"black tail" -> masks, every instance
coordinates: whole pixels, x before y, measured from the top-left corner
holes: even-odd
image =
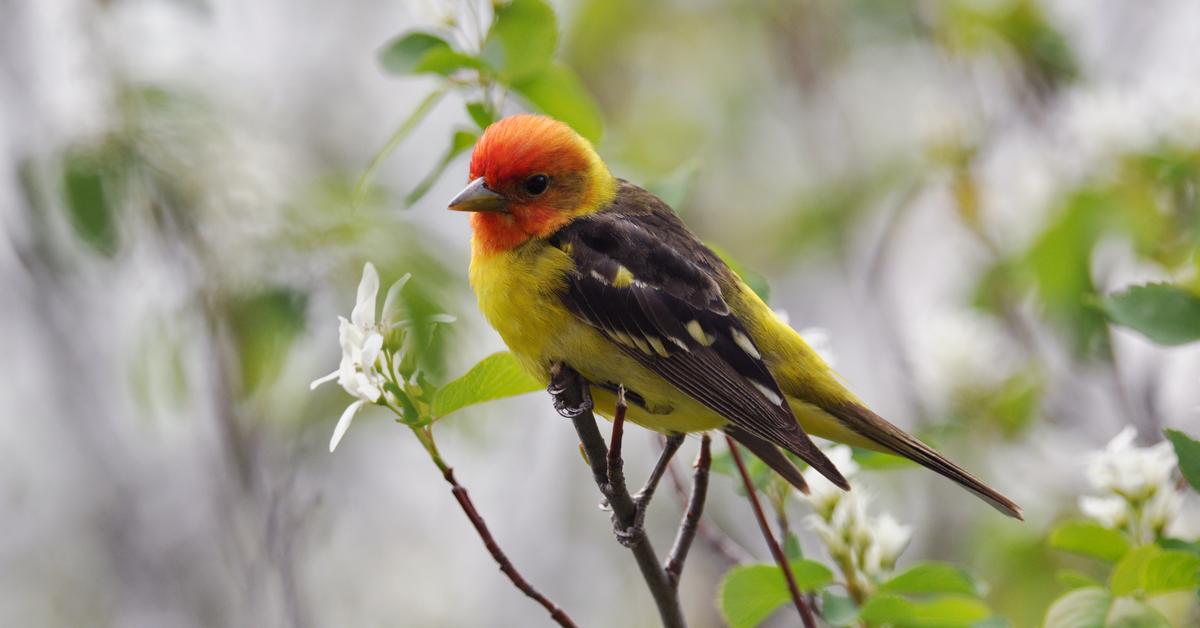
[[[779,450],[777,446],[766,440],[753,435],[730,424],[723,429],[728,435],[748,449],[778,474],[803,493],[807,494],[809,490],[807,484],[798,468]]]
[[[979,497],[1001,512],[1011,517],[1023,520],[1022,511],[1018,505],[959,466],[923,443],[866,408],[855,403],[825,408],[825,411],[837,418],[839,422],[856,433],[876,443],[888,451],[909,459],[952,480]]]

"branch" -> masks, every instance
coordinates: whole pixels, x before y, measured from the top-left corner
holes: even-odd
[[[452,487],[452,493],[471,522],[489,552],[498,564],[501,570],[518,589],[537,602],[550,613],[551,619],[564,628],[576,628],[576,625],[566,612],[533,587],[517,570],[495,541],[486,524],[475,507],[466,489],[456,481],[452,468],[446,467],[443,473],[445,479]]]
[[[707,433],[702,435],[700,450],[695,466],[692,494],[688,501],[687,508],[664,568],[672,585],[677,588],[681,577],[684,562],[697,533],[705,503],[711,463],[711,439]]]
[[[710,550],[716,554],[725,562],[727,567],[752,561],[752,555],[730,537],[727,532],[714,525],[702,519],[697,521],[697,537],[709,546]],[[690,501],[690,496],[682,478],[674,466],[669,466],[667,472],[672,486],[682,505],[687,505]]]
[[[786,557],[772,533],[758,498],[752,481],[743,462],[737,446],[731,437],[725,435],[732,456],[744,484],[762,534],[767,542],[771,553],[784,575],[795,606],[801,617],[806,628],[815,628],[815,620],[798,587]]]
[[[638,523],[640,509],[628,492],[621,467],[619,446],[622,434],[625,407],[619,403],[614,420],[614,447],[610,449],[599,432],[592,409],[593,405],[588,385],[579,374],[569,367],[560,363],[552,367],[549,391],[560,414],[572,421],[580,439],[595,482],[612,509],[614,525],[617,529],[618,540],[632,552],[656,605],[665,628],[684,628],[686,624],[679,601],[678,593],[660,563],[648,537]],[[611,469],[609,463],[610,457],[617,463]]]

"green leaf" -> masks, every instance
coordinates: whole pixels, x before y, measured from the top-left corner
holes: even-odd
[[[574,71],[560,63],[553,63],[539,73],[512,84],[513,89],[523,97],[536,109],[569,125],[581,135],[594,143],[599,141],[603,128],[602,116],[599,107]]]
[[[919,465],[915,462],[903,457],[886,453],[855,447],[852,451],[852,457],[862,470],[888,470],[914,468]]]
[[[846,596],[836,595],[825,589],[822,593],[822,617],[830,626],[851,626],[858,620],[858,610],[852,599]]]
[[[869,623],[887,624],[908,627],[934,627],[969,626],[992,615],[990,608],[983,602],[974,597],[945,596],[925,601],[915,601],[887,593],[880,593],[868,600],[860,610],[859,617]]]
[[[1200,557],[1188,551],[1174,550],[1166,550],[1152,559],[1143,575],[1143,589],[1147,595],[1200,588]]]
[[[526,373],[513,354],[506,352],[498,352],[483,359],[462,376],[450,382],[436,392],[432,405],[432,413],[434,417],[441,418],[462,408],[487,401],[514,396],[541,389],[542,385]]]
[[[1088,587],[1074,590],[1058,598],[1047,611],[1042,628],[1102,628],[1105,624],[1105,619],[1112,604],[1112,594],[1102,587]]]
[[[306,295],[288,288],[276,287],[248,296],[233,298],[227,305],[228,321],[238,353],[240,372],[242,383],[241,391],[245,394],[273,381],[281,370],[293,341],[305,326]]]
[[[790,561],[804,559],[803,552],[799,538],[794,532],[788,530],[785,537],[783,550],[786,558]]]
[[[497,7],[493,24],[482,47],[481,56],[485,62],[504,78],[510,81],[521,80],[539,74],[550,65],[557,43],[557,25],[553,10],[545,0],[514,0],[509,3]]]
[[[1170,429],[1165,429],[1164,433],[1173,446],[1179,462],[1179,466],[1185,478],[1195,491],[1200,492],[1200,441],[1196,441],[1181,431]]]
[[[1178,287],[1164,283],[1154,283],[1134,286],[1123,291],[1103,297],[1100,301],[1100,306],[1111,321],[1136,330],[1157,343],[1167,345],[1179,345],[1200,340],[1200,297]]]
[[[1104,527],[1097,523],[1085,520],[1073,520],[1061,523],[1052,531],[1049,540],[1050,545],[1056,549],[1089,556],[1110,562],[1115,562],[1129,551],[1129,543],[1121,533]]]
[[[1125,556],[1114,568],[1110,581],[1110,588],[1115,595],[1142,594],[1147,595],[1200,588],[1200,556],[1185,550],[1163,550],[1154,544],[1137,548]]]
[[[485,103],[479,102],[471,102],[466,105],[467,112],[480,130],[484,130],[495,121],[493,114]]]
[[[1100,582],[1088,575],[1078,571],[1069,569],[1063,569],[1056,572],[1056,580],[1065,587],[1069,589],[1074,589],[1086,587],[1090,587],[1103,586]]]
[[[1127,597],[1119,597],[1113,601],[1103,625],[1109,628],[1171,628],[1171,625],[1159,611],[1139,600]]]
[[[421,199],[437,181],[454,159],[473,147],[478,137],[476,133],[470,131],[456,130],[452,136],[450,146],[431,172],[406,196],[405,201],[406,206],[411,206]]]
[[[1180,539],[1167,537],[1159,540],[1158,545],[1164,549],[1186,551],[1200,556],[1200,540],[1196,541],[1187,541]]]
[[[413,68],[414,73],[430,73],[445,76],[449,76],[461,70],[468,69],[478,70],[486,73],[489,69],[482,60],[472,55],[449,49],[436,49],[428,51]]]
[[[379,52],[379,60],[386,71],[396,74],[408,74],[417,73],[421,71],[417,69],[420,63],[431,53],[439,51],[452,51],[450,45],[444,40],[438,36],[422,32],[413,32],[398,37],[390,42]]]
[[[757,564],[733,567],[725,576],[721,584],[718,596],[720,611],[731,628],[751,628],[756,626],[782,605],[792,601],[786,581],[778,566],[771,564]],[[808,560],[799,560],[789,563],[797,585],[803,592],[821,589],[832,581],[832,572],[820,563]]]
[[[1072,195],[1066,202],[1063,212],[1040,236],[1028,253],[1023,265],[1030,273],[1047,314],[1069,337],[1077,354],[1089,358],[1109,358],[1111,354],[1104,317],[1100,311],[1088,305],[1088,300],[1095,297],[1095,286],[1091,276],[1090,260],[1094,245],[1110,226],[1114,202],[1108,194],[1093,190],[1083,190]]]
[[[66,209],[71,222],[80,238],[98,252],[107,256],[114,255],[118,245],[118,233],[115,213],[117,208],[112,197],[116,185],[121,174],[120,159],[116,151],[109,146],[98,150],[74,151],[66,156],[62,177],[62,187]]]
[[[1129,552],[1117,563],[1110,577],[1110,590],[1116,595],[1126,595],[1142,590],[1148,567],[1152,560],[1164,551],[1153,544],[1136,548]]]
[[[894,593],[911,594],[930,594],[941,593],[974,596],[978,595],[975,585],[963,571],[947,563],[927,562],[914,565],[882,584],[881,590]]]

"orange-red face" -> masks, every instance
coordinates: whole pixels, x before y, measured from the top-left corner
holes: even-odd
[[[511,249],[531,239],[549,235],[587,208],[588,202],[596,198],[597,177],[608,177],[607,170],[599,164],[587,142],[565,124],[544,116],[518,115],[498,121],[487,128],[475,146],[470,165],[470,185],[449,203],[449,209],[474,212],[471,219],[477,246],[488,252]]]

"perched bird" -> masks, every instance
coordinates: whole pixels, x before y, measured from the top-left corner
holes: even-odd
[[[490,125],[475,144],[470,164],[470,184],[448,204],[450,209],[471,212],[472,248],[470,279],[482,311],[526,369],[545,383],[557,361],[569,365],[589,382],[597,412],[612,417],[618,388],[624,386],[629,404],[627,420],[667,434],[723,429],[800,490],[807,490],[802,475],[779,448],[796,455],[837,485],[848,490],[848,482],[808,435],[906,457],[955,481],[1010,517],[1022,517],[1016,504],[934,450],[869,410],[792,328],[785,324],[720,258],[687,229],[670,207],[646,190],[612,175],[591,144],[563,123],[544,116],[516,115]]]

